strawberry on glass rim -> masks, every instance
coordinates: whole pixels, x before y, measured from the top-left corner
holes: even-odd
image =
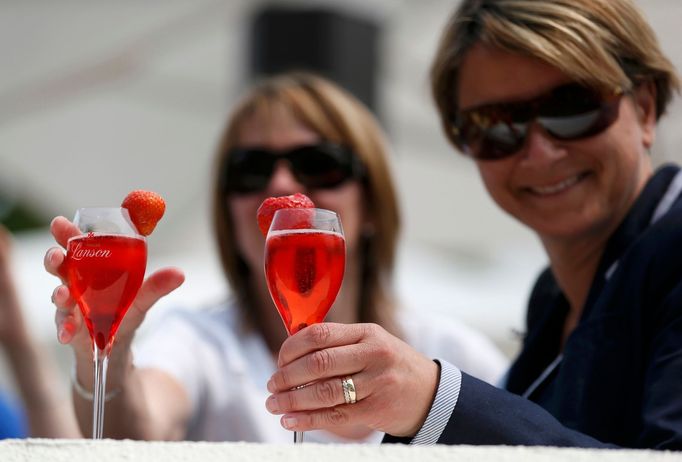
[[[73,222],[78,232],[71,236],[66,243],[66,257],[64,263],[64,274],[72,298],[77,303],[91,339],[94,365],[92,439],[101,439],[103,435],[104,411],[107,365],[119,326],[141,287],[146,269],[147,255],[146,241],[130,218],[130,214],[124,207],[91,207],[77,209]]]
[[[257,211],[258,226],[265,237],[264,270],[267,286],[275,306],[289,335],[293,335],[310,325],[322,322],[332,305],[340,289],[345,271],[345,240],[339,216],[333,211],[315,208],[313,202],[303,194],[298,193],[290,196],[266,198]],[[303,432],[294,432],[294,440],[296,444],[303,442]]]
[[[157,193],[151,191],[141,190],[134,190],[126,196],[121,205],[122,207],[127,209],[131,219],[140,234],[144,236],[150,235],[164,214],[166,205],[164,199]]]
[[[267,198],[262,202],[257,211],[257,219],[260,230],[265,238],[271,225],[275,212],[280,209],[289,208],[314,208],[315,206],[312,200],[302,193],[297,193],[289,196],[271,197]],[[306,223],[299,223],[298,226],[292,226],[295,228],[305,228]]]

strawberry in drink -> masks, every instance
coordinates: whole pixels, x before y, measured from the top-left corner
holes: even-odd
[[[345,268],[345,241],[342,235],[334,232],[306,229],[275,231],[269,234],[266,243],[265,269],[268,287],[278,310],[290,335],[309,325],[323,321],[337,294],[341,285]]]
[[[345,240],[340,220],[336,212],[315,208],[314,203],[305,195],[298,193],[291,196],[271,197],[264,200],[257,212],[257,219],[260,230],[266,238],[264,262],[266,281],[270,294],[283,321],[288,334],[292,335],[311,324],[322,322],[338,294],[345,270]],[[295,431],[294,444],[300,444],[303,440],[303,432]]]

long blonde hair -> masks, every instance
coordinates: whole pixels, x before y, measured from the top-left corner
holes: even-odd
[[[622,89],[627,90],[640,83],[651,82],[656,86],[657,118],[663,114],[675,91],[679,91],[680,83],[673,65],[661,50],[654,32],[632,0],[464,0],[451,18],[444,31],[431,70],[432,93],[440,114],[442,126],[453,144],[450,122],[458,110],[457,93],[457,78],[463,57],[475,43],[482,43],[505,51],[539,59],[555,67],[574,80],[604,90]]]
[[[365,106],[354,97],[326,79],[310,73],[296,72],[271,77],[255,85],[233,110],[218,147],[213,192],[213,223],[223,267],[229,282],[236,295],[245,318],[261,332],[265,332],[258,311],[254,308],[249,276],[251,269],[239,253],[226,194],[221,187],[219,175],[223,172],[230,153],[237,145],[242,124],[254,114],[271,110],[274,106],[286,108],[298,120],[326,140],[344,145],[354,151],[364,166],[365,174],[362,181],[367,214],[374,228],[363,235],[360,250],[363,268],[358,313],[359,322],[380,322],[387,330],[399,333],[394,320],[391,281],[400,227],[400,213],[394,185],[390,172],[387,143],[378,122]]]

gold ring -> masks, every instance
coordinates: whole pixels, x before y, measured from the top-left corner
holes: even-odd
[[[356,403],[356,391],[354,383],[351,377],[349,376],[341,380],[344,396],[344,400],[346,404],[352,404]]]

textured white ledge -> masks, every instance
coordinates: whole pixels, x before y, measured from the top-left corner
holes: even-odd
[[[682,453],[650,451],[565,449],[541,447],[467,446],[424,446],[420,447],[397,445],[370,446],[366,445],[328,445],[306,444],[302,447],[245,443],[190,443],[186,442],[170,443],[159,442],[66,440],[29,439],[0,441],[0,462],[11,462],[47,461],[54,462],[99,462],[122,461],[168,462],[185,461],[216,462],[270,462],[274,461],[313,462],[405,461],[434,462],[450,461],[463,462],[537,462],[541,461],[564,462],[669,462],[682,460]]]

